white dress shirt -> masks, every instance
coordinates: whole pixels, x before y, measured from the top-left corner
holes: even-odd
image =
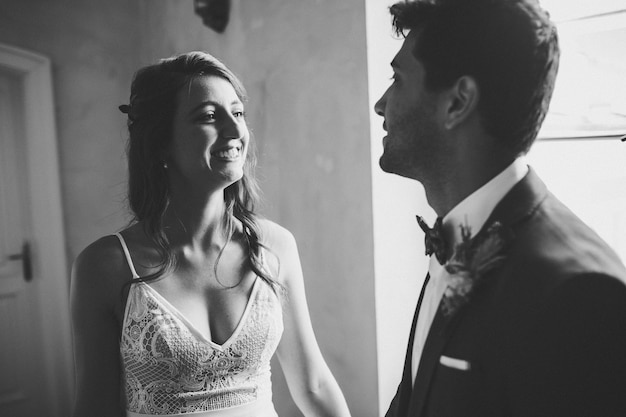
[[[472,236],[480,230],[498,203],[528,172],[528,167],[523,158],[518,158],[498,175],[467,197],[452,209],[443,219],[443,228],[453,234],[453,242],[460,242],[461,232],[460,225],[469,226]],[[439,264],[435,256],[431,256],[429,266],[430,279],[426,287],[416,326],[411,363],[412,379],[414,383],[425,342],[429,331],[448,283],[449,275],[443,266]]]

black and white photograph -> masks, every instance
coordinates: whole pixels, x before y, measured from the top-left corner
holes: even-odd
[[[0,0],[0,417],[626,417],[626,0]]]

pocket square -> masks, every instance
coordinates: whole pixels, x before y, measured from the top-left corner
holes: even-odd
[[[440,358],[440,364],[452,368],[464,371],[469,371],[471,368],[471,363],[467,361],[442,355]]]

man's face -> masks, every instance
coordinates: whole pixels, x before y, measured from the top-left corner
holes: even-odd
[[[443,129],[438,119],[438,109],[441,102],[441,95],[435,92],[427,91],[424,82],[425,70],[422,64],[413,55],[412,51],[419,35],[418,31],[412,30],[404,41],[402,47],[391,63],[394,74],[392,84],[375,105],[375,112],[384,118],[383,126],[387,133],[383,140],[384,150],[379,162],[382,169],[387,172],[422,181],[424,174],[432,173],[432,167],[437,164],[444,152],[441,136]]]

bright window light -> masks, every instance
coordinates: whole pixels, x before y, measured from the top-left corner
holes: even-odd
[[[539,136],[541,138],[570,137],[587,137],[617,135],[626,133],[626,47],[626,2],[622,0],[598,0],[582,2],[574,2],[570,0],[543,0],[540,4],[549,11],[552,18],[557,24],[561,49],[560,68],[550,109]]]

